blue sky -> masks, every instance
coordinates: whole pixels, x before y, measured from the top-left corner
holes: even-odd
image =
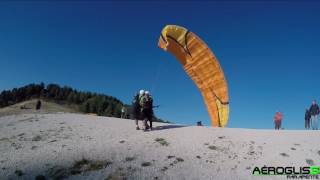
[[[61,2],[32,2],[26,3],[18,2],[0,2],[0,90],[16,87],[35,82],[56,83],[71,86],[78,89],[104,93],[115,96],[126,103],[130,103],[134,93],[141,88],[150,90],[156,102],[161,107],[155,111],[159,117],[178,123],[193,124],[197,121],[203,121],[207,126],[211,123],[201,96],[197,88],[184,72],[181,66],[174,57],[158,48],[157,44],[161,29],[167,24],[175,24],[183,26],[199,35],[209,46],[218,58],[227,78],[230,92],[230,116],[229,127],[252,128],[273,128],[272,118],[276,110],[281,110],[284,115],[283,127],[287,129],[303,129],[305,108],[309,107],[312,99],[320,100],[319,74],[320,70],[320,3],[310,1],[298,2],[280,1],[276,2],[256,1],[199,2],[195,1],[157,2],[140,1],[134,3],[129,1]]]

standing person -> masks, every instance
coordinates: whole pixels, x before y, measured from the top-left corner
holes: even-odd
[[[311,115],[309,110],[307,109],[306,108],[305,117],[305,129],[310,129],[310,123]]]
[[[126,116],[126,110],[125,106],[122,106],[121,113],[121,118],[125,118]]]
[[[316,104],[316,100],[315,99],[312,103],[312,104],[309,110],[311,115],[311,120],[312,128],[313,130],[317,130],[318,128],[318,121],[319,107],[317,103]]]
[[[147,90],[140,100],[141,111],[142,115],[142,119],[144,123],[144,130],[147,130],[150,126],[150,130],[152,130],[152,125],[153,109],[153,100],[148,91]],[[147,121],[149,121],[150,125],[149,127]]]
[[[153,100],[152,96],[148,90],[146,93],[148,97],[149,101],[148,102],[147,108],[148,106],[148,118],[150,130],[152,130],[152,129],[153,125],[152,127],[154,113],[153,108],[154,107],[153,104]]]
[[[144,90],[140,90],[139,93],[137,93],[134,97],[133,101],[132,102],[132,108],[131,115],[133,120],[134,118],[136,126],[136,130],[140,130],[139,123],[138,125],[138,120],[141,119],[141,112],[140,99],[144,94]]]
[[[36,110],[40,110],[41,108],[42,103],[41,102],[39,99],[36,104]]]
[[[282,113],[278,111],[277,111],[274,118],[275,128],[277,130],[279,130],[281,127],[282,117]]]

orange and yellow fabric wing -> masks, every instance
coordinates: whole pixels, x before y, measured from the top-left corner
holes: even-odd
[[[182,27],[174,25],[168,25],[163,28],[158,44],[159,47],[173,54],[181,63],[185,71],[194,82],[202,94],[209,114],[211,118],[211,122],[212,126],[224,127],[227,125],[229,116],[229,100],[227,83],[222,69],[216,57],[209,48],[198,36]]]

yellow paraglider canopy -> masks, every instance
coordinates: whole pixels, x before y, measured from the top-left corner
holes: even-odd
[[[187,30],[186,28],[174,25],[168,25],[163,28],[158,44],[159,47],[173,54],[180,62],[183,66],[184,70],[195,83],[201,92],[211,119],[212,126],[226,127],[229,116],[229,100],[227,83],[220,65],[218,61],[212,52],[204,42],[197,36],[193,33]]]

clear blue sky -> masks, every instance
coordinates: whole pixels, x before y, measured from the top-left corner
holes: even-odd
[[[183,26],[198,34],[211,48],[219,60],[229,84],[231,113],[228,127],[255,128],[273,128],[272,118],[276,110],[284,112],[284,128],[289,129],[301,129],[304,125],[304,116],[305,108],[309,107],[312,99],[320,100],[320,2],[269,2],[257,1],[199,2],[195,1],[157,2],[142,1],[133,3],[129,1],[115,2],[90,1],[42,2],[25,3],[17,1],[16,2],[0,2],[0,90],[16,87],[35,82],[56,83],[71,86],[78,89],[104,93],[115,96],[126,103],[130,103],[134,93],[141,88],[152,91],[156,104],[162,105],[156,112],[159,117],[178,123],[193,124],[197,121],[203,121],[207,126],[211,123],[201,96],[197,88],[184,72],[181,66],[174,57],[158,48],[157,44],[161,29],[167,24],[175,24]]]

